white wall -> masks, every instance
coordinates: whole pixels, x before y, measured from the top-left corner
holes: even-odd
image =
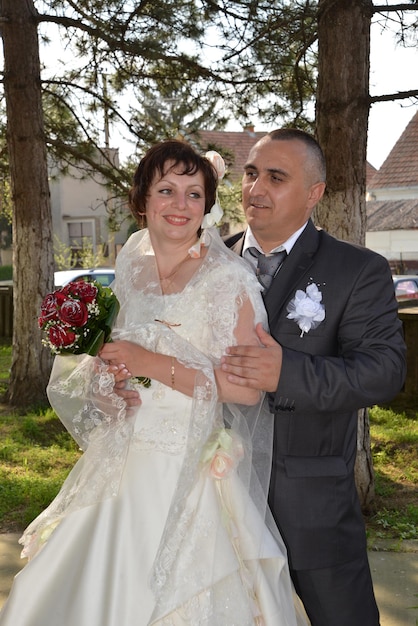
[[[367,199],[370,200],[386,201],[387,200],[397,200],[418,199],[418,186],[412,186],[410,187],[390,187],[379,189],[372,189],[368,191],[367,195]]]
[[[109,202],[107,189],[104,184],[104,179],[101,175],[92,172],[88,173],[70,165],[68,174],[63,174],[51,163],[49,180],[51,199],[51,206],[53,226],[53,231],[64,244],[68,245],[69,241],[68,234],[68,221],[92,221],[94,225],[94,243],[97,246],[108,241],[107,216],[106,204]],[[126,240],[129,223],[126,219],[120,232],[115,233],[115,245],[123,244]],[[116,149],[112,155],[117,165],[118,159],[118,153]],[[129,209],[126,209],[126,214],[129,214]]]
[[[404,261],[417,259],[418,253],[418,230],[396,230],[392,231],[379,231],[366,233],[365,243],[367,247],[383,255],[389,260],[395,260]]]

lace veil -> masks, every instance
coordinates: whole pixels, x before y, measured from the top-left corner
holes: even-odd
[[[192,290],[202,282],[213,292],[212,305],[201,312],[205,317],[205,332],[212,334],[209,342],[214,348],[208,353],[178,334],[169,324],[161,323],[167,313],[163,308],[164,297],[161,292],[153,249],[146,229],[131,236],[118,255],[114,290],[122,306],[112,336],[137,342],[150,350],[174,356],[185,366],[197,370],[187,441],[187,449],[164,532],[151,575],[151,584],[157,598],[157,613],[169,610],[179,577],[180,555],[193,514],[187,502],[202,467],[201,459],[204,447],[216,431],[226,425],[242,443],[245,454],[238,466],[239,478],[274,536],[284,555],[285,548],[266,506],[271,464],[273,418],[263,397],[258,406],[222,405],[217,400],[214,370],[227,346],[236,342],[233,332],[241,305],[250,300],[254,313],[254,323],[261,322],[267,328],[267,320],[257,280],[247,263],[225,247],[215,228],[207,228],[204,237],[207,252],[185,290]],[[27,529],[20,541],[24,545],[23,556],[31,557],[39,550],[62,518],[71,512],[117,494],[131,435],[135,415],[113,391],[114,380],[100,359],[87,356],[56,357],[47,391],[51,404],[69,431],[85,452],[71,472],[55,500]],[[260,531],[260,554],[265,539]]]

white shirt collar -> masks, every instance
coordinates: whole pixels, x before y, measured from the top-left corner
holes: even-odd
[[[297,240],[307,225],[307,221],[303,226],[294,233],[282,244],[271,250],[271,253],[280,251],[285,249],[288,255],[289,254]],[[245,233],[243,247],[242,252],[242,256],[244,256],[246,251],[249,247],[255,247],[261,252],[263,252],[261,247],[257,241],[249,226],[248,226]]]

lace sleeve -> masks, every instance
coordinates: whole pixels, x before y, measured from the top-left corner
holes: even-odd
[[[219,267],[213,268],[206,282],[206,289],[211,294],[211,300],[208,312],[208,323],[211,329],[211,342],[209,348],[210,354],[215,357],[214,361],[216,365],[228,346],[237,344],[256,345],[255,325],[260,321],[267,330],[267,318],[260,291],[260,285],[246,262],[235,255],[227,264],[223,259],[219,259]]]
[[[107,372],[107,368],[101,359],[83,355],[56,356],[47,389],[47,394],[51,405],[54,409],[67,429],[83,450],[88,447],[92,431],[100,426],[103,433],[110,425],[114,426],[118,422],[123,423],[126,416],[125,403],[113,390],[115,377]]]

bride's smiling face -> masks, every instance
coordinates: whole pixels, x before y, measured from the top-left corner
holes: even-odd
[[[204,215],[205,207],[205,191],[203,174],[199,171],[191,175],[181,174],[181,165],[171,169],[168,163],[163,176],[156,175],[149,189],[146,207],[147,226],[152,234],[165,239],[173,239],[177,241],[195,241]]]

